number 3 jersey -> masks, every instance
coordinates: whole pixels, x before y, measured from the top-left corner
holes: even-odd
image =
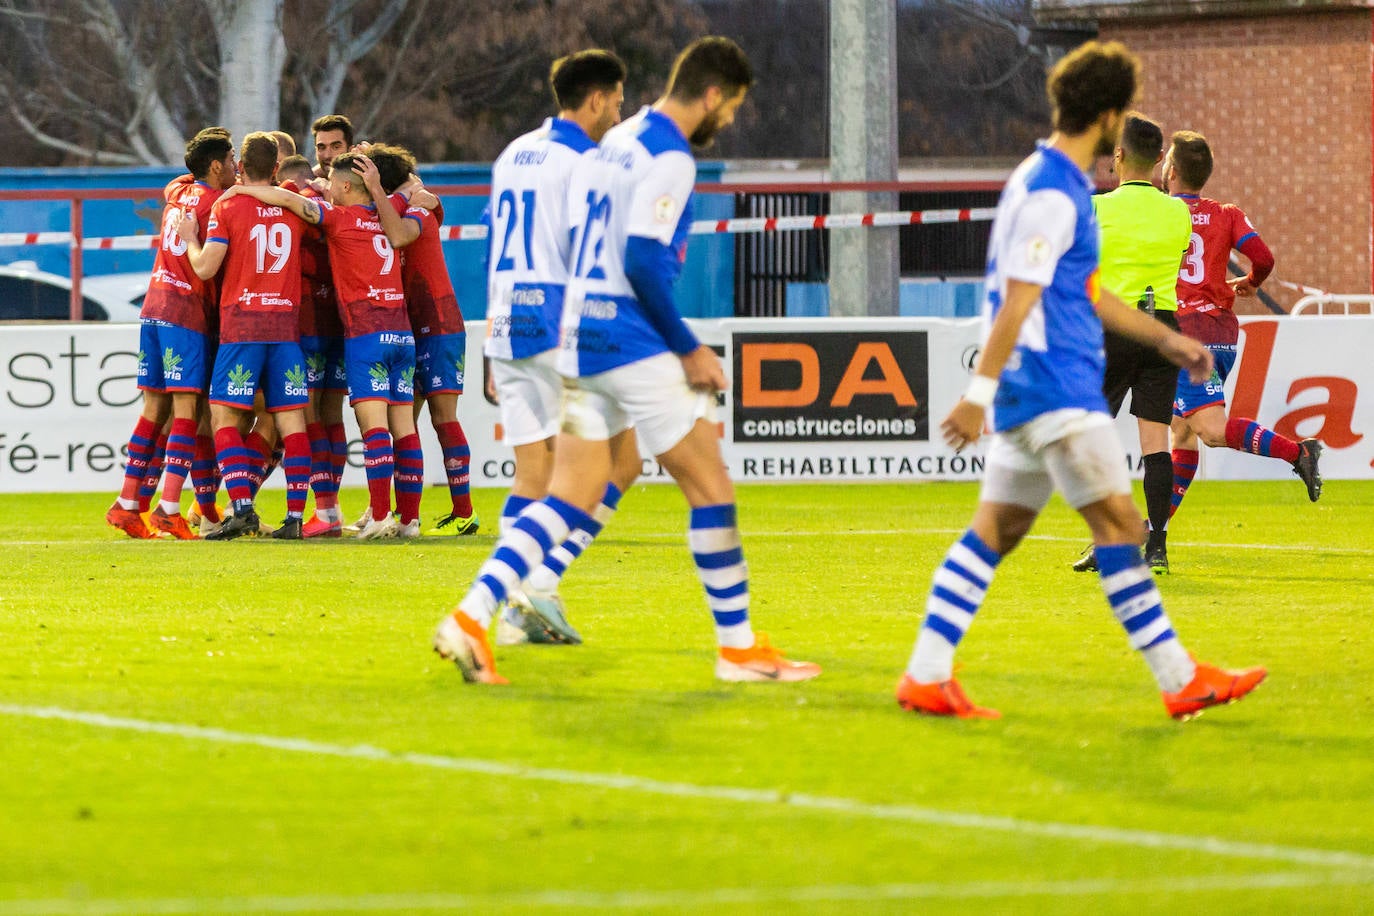
[[[290,211],[280,207],[266,205],[249,196],[235,196],[215,203],[206,230],[206,243],[217,242],[227,246],[220,289],[220,339],[222,343],[268,343],[297,341],[299,337],[299,313],[302,283],[300,245],[306,224]]]
[[[570,271],[562,322],[563,343],[558,356],[558,370],[569,377],[597,374],[665,352],[689,353],[696,345],[668,293],[680,273],[690,225],[696,169],[687,140],[671,119],[648,107],[608,132],[598,148],[579,159],[569,187],[569,213],[574,232],[569,264]],[[642,302],[627,275],[627,248],[646,239],[665,254],[653,262],[652,288],[657,301]]]
[[[1178,319],[1181,330],[1190,337],[1209,344],[1236,344],[1239,336],[1239,324],[1232,311],[1235,298],[1234,290],[1227,283],[1229,262],[1232,249],[1239,249],[1252,239],[1258,239],[1258,233],[1240,208],[1195,195],[1178,195],[1188,206],[1192,219],[1192,236],[1180,270],[1177,288],[1179,306]]]
[[[575,162],[596,146],[577,123],[551,117],[538,129],[522,135],[510,143],[493,165],[490,201],[485,216],[490,225],[488,275],[488,316],[490,331],[483,350],[488,357],[511,360],[527,358],[557,347],[568,269],[567,263],[571,237],[568,210],[568,186]]]

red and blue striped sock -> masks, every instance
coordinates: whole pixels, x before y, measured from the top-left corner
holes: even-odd
[[[1174,449],[1172,453],[1173,481],[1171,498],[1170,519],[1176,513],[1183,499],[1197,472],[1199,459],[1199,452],[1195,450]]]
[[[216,459],[214,440],[211,436],[199,435],[196,438],[196,448],[191,468],[191,478],[195,493],[196,504],[202,516],[213,523],[221,521],[216,501],[221,482],[220,473]]]
[[[394,473],[394,455],[391,437],[386,428],[378,427],[367,430],[363,435],[365,471],[368,485],[373,520],[379,521],[386,518],[390,511],[390,504],[392,481]]]
[[[418,433],[412,433],[396,441],[395,450],[395,484],[397,511],[402,523],[409,523],[418,518],[424,483],[423,456],[421,441]]]
[[[307,423],[306,434],[308,438],[311,461],[311,470],[309,478],[309,488],[313,491],[317,510],[334,508],[337,504],[337,486],[333,478],[330,443],[324,424],[317,422]]]
[[[311,474],[311,451],[309,438],[305,433],[297,432],[286,436],[283,441],[284,455],[282,464],[287,484],[287,517],[297,519],[303,518]]]
[[[140,489],[152,459],[158,428],[154,422],[140,415],[126,447],[127,454],[124,479],[119,496],[125,508],[135,508],[138,502]]]
[[[470,494],[470,448],[461,424],[455,421],[436,425],[435,430],[441,446],[445,471],[451,499],[453,514],[465,518],[474,515]]]
[[[236,510],[246,504],[251,505],[253,498],[252,480],[254,452],[247,447],[242,436],[236,427],[227,426],[216,430],[214,437],[218,461],[224,485]]]
[[[162,509],[167,514],[179,514],[181,494],[185,481],[191,470],[195,453],[198,423],[195,419],[175,418],[172,423],[166,450],[164,482],[162,493]]]
[[[150,507],[153,496],[157,493],[159,482],[163,471],[164,458],[168,435],[164,433],[157,437],[143,478],[138,489],[137,495],[139,512],[146,512]]]
[[[326,425],[326,431],[330,444],[331,466],[335,494],[340,489],[343,475],[347,465],[348,455],[348,444],[346,427],[341,423]]]
[[[1291,464],[1296,463],[1301,451],[1298,443],[1262,426],[1253,420],[1244,418],[1232,418],[1227,421],[1225,432],[1227,446],[1233,449],[1260,456],[1277,458]]]

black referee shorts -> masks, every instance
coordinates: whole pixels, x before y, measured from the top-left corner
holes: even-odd
[[[1113,416],[1118,414],[1128,392],[1132,395],[1130,413],[1138,418],[1168,425],[1172,418],[1179,368],[1160,355],[1158,351],[1128,338],[1108,332],[1104,334],[1106,361],[1103,390]],[[1153,312],[1154,319],[1173,330],[1179,331],[1173,310]]]

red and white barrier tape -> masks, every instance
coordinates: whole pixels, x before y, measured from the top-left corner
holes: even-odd
[[[691,235],[728,234],[916,225],[990,221],[996,211],[991,208],[877,212],[873,213],[746,218],[722,220],[700,220],[693,222],[689,231]],[[83,238],[81,244],[82,250],[140,250],[157,248],[161,236],[136,235],[104,238]],[[0,246],[71,244],[74,237],[68,232],[42,232],[38,233],[0,233]],[[481,240],[488,236],[488,228],[480,223],[440,227],[440,237],[444,240]]]
[[[1275,278],[1273,282],[1282,287],[1288,289],[1298,292],[1306,296],[1314,295],[1319,296],[1324,296],[1331,295],[1329,291],[1318,288]]]

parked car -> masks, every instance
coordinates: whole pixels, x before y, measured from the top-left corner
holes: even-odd
[[[39,270],[35,263],[19,261],[0,267],[0,321],[32,321],[67,320],[70,315],[71,282],[69,278]],[[150,277],[149,272],[89,276],[82,279],[83,321],[137,322]]]

